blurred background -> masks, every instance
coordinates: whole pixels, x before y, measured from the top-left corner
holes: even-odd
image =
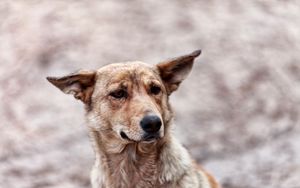
[[[2,0],[0,5],[0,188],[89,188],[89,173],[93,163],[93,155],[84,121],[84,109],[80,101],[75,101],[72,96],[65,95],[46,81],[45,76],[61,76],[82,68],[87,69],[96,69],[106,64],[123,61],[138,60],[154,64],[166,59],[182,55],[197,49],[202,49],[202,54],[197,60],[191,74],[181,87],[170,99],[176,114],[176,134],[199,162],[218,179],[224,188],[300,188],[300,130],[298,121],[300,101],[300,1],[292,0],[261,0],[201,1],[183,0],[155,1],[86,1],[55,0],[51,1],[27,0],[6,1]]]

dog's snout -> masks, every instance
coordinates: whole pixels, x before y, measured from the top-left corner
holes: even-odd
[[[159,131],[161,127],[162,123],[160,118],[158,116],[154,115],[149,115],[145,116],[141,121],[140,124],[143,130],[147,133],[155,133]]]

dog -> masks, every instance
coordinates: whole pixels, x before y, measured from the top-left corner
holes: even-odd
[[[194,59],[201,54],[201,49],[191,53],[153,65],[137,61],[133,62],[109,64],[97,70],[81,70],[63,77],[46,77],[50,82],[65,93],[71,94],[85,104],[87,124],[95,155],[95,162],[91,174],[91,183],[93,188],[219,188],[215,179],[193,161],[185,148],[180,144],[172,133],[172,123],[173,115],[169,100],[169,96],[177,89],[180,84],[188,75],[193,67]]]

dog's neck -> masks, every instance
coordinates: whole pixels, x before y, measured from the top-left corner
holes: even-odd
[[[108,134],[101,134],[101,132],[95,131],[91,131],[91,137],[96,157],[96,162],[94,167],[94,171],[98,171],[98,176],[102,176],[97,178],[98,183],[105,187],[152,187],[166,186],[168,181],[179,180],[184,176],[186,170],[191,164],[190,159],[185,149],[168,135],[165,135],[164,138],[153,143],[135,143],[123,144],[116,140]],[[104,142],[107,138],[111,142]]]

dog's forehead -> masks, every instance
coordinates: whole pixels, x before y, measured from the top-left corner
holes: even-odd
[[[139,77],[147,78],[152,79],[159,79],[159,75],[157,70],[155,66],[141,62],[137,61],[133,62],[117,63],[115,63],[107,65],[97,70],[98,78],[102,78],[100,79],[107,78],[104,80],[111,82],[117,81]]]

